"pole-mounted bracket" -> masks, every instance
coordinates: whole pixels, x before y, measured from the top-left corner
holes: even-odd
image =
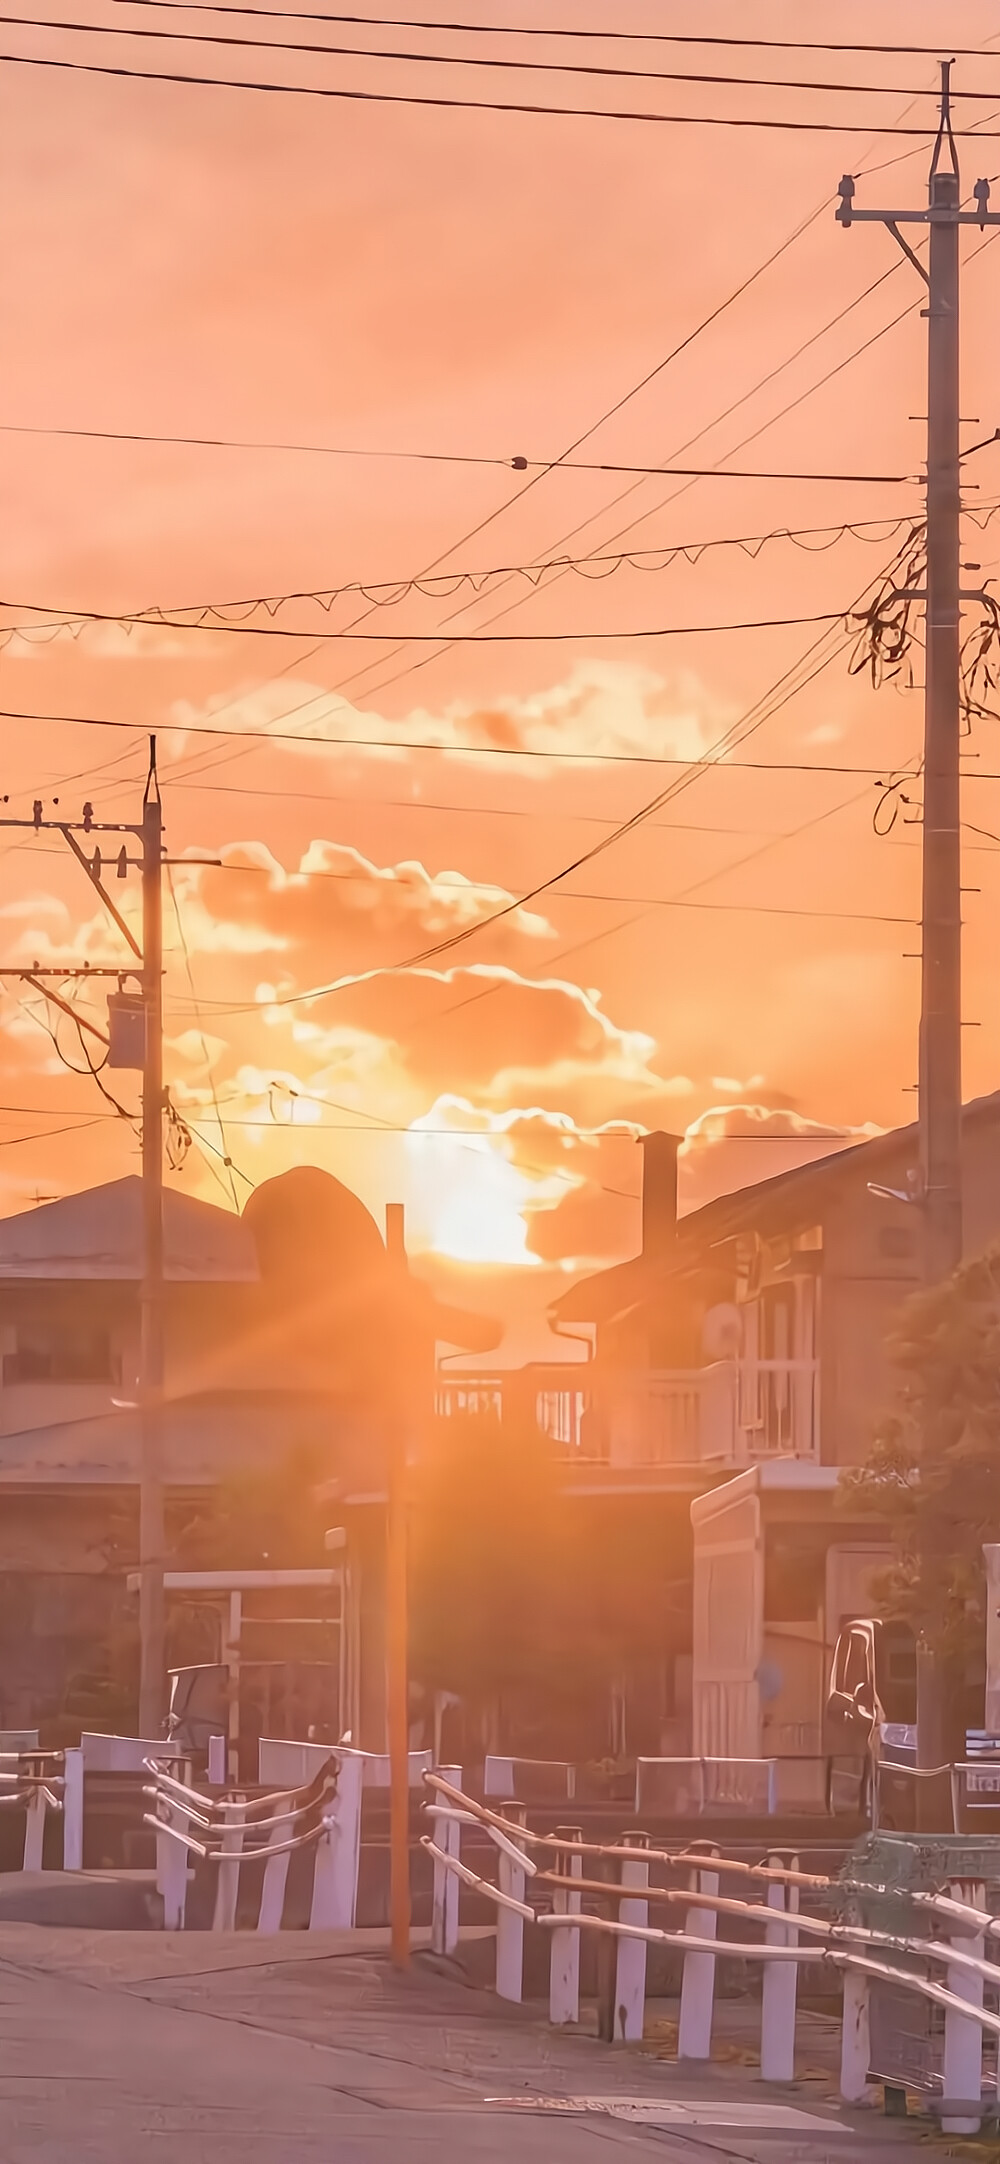
[[[906,1182],[906,1189],[897,1189],[874,1182],[867,1182],[867,1192],[876,1199],[892,1200],[908,1206],[924,1207],[926,1202],[926,1189],[922,1171],[916,1167],[909,1167],[904,1175]]]

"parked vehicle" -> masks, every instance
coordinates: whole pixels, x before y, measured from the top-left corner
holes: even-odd
[[[301,1661],[241,1661],[238,1673],[234,1722],[233,1685],[228,1664],[218,1663],[178,1668],[170,1672],[170,1702],[166,1725],[167,1738],[201,1765],[207,1760],[210,1737],[223,1735],[230,1739],[230,1772],[247,1781],[257,1780],[257,1747],[261,1736],[335,1743],[339,1736],[338,1670],[330,1663]]]
[[[858,1814],[888,1830],[915,1831],[916,1821],[916,1647],[912,1630],[903,1622],[861,1617],[848,1622],[839,1634],[833,1654],[826,1707],[827,1811]],[[973,1725],[983,1706],[983,1672],[973,1667],[965,1678],[965,1758],[979,1762],[966,1784],[970,1796],[980,1799],[977,1807],[1000,1805],[1000,1739]],[[949,1824],[953,1813],[950,1769],[942,1769],[941,1780],[948,1794],[940,1800]]]

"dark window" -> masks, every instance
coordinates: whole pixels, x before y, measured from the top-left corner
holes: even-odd
[[[879,1695],[888,1721],[905,1723],[914,1721],[916,1710],[916,1645],[914,1635],[907,1624],[897,1621],[883,1623],[878,1646],[878,1675]]]
[[[847,1642],[843,1678],[843,1688],[852,1697],[859,1687],[864,1687],[866,1696],[870,1696],[870,1678],[871,1674],[870,1643],[867,1634],[861,1631],[852,1631]]]
[[[771,1623],[805,1623],[813,1621],[817,1614],[823,1586],[822,1563],[808,1545],[791,1538],[767,1541],[765,1555],[764,1620]]]
[[[3,1383],[116,1382],[120,1380],[120,1360],[112,1350],[109,1330],[54,1326],[25,1326],[17,1328],[17,1349],[3,1357]]]

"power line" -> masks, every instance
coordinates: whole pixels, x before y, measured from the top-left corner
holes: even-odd
[[[842,621],[844,611],[829,611],[781,618],[731,621],[722,623],[594,630],[581,628],[533,633],[487,631],[455,634],[452,644],[465,645],[508,643],[585,643],[589,641],[644,640],[792,627]],[[303,630],[271,624],[191,623],[165,616],[158,619],[162,628],[238,636],[301,641],[304,635],[319,642],[381,643],[394,632],[366,632],[354,630]],[[45,640],[45,634],[71,628],[68,624],[0,626],[0,643],[13,635],[35,643]],[[408,645],[439,644],[441,633],[398,633]],[[97,622],[122,622],[118,618],[95,615],[85,620]]]
[[[323,455],[341,458],[411,461],[480,466],[545,474],[558,471],[708,478],[911,485],[921,478],[914,474],[848,473],[727,469],[721,477],[717,468],[686,468],[627,463],[578,461],[565,458],[531,459],[521,455],[502,456],[338,446],[91,430],[56,427],[52,428],[0,423],[0,433],[194,447]]]
[[[195,986],[190,952],[176,892],[172,866],[169,862],[166,868],[175,921],[183,953],[187,980],[199,1027],[203,1056],[208,1074],[220,1137],[222,1159],[229,1176],[229,1184],[234,1211],[238,1212],[239,1207],[235,1184],[233,1162],[229,1154],[212,1063],[209,1053],[204,1026],[201,1020]]]
[[[481,36],[502,36],[690,46],[732,49],[810,51],[940,58],[941,46],[918,46],[899,41],[887,44],[710,35],[532,24],[477,23],[284,9],[257,5],[232,5],[223,0],[117,0],[119,4],[244,17],[321,22],[368,27],[414,29]],[[997,59],[1000,55],[981,48],[959,48],[946,41],[955,58]]]
[[[748,436],[742,439],[735,449],[740,450],[767,432],[790,412],[805,402],[839,374],[856,359],[919,307],[919,302],[912,302],[859,346],[803,392],[799,394]],[[415,673],[449,651],[450,641],[446,640],[439,649],[437,655],[432,654],[419,660],[409,663],[390,677],[383,677],[369,689],[368,696],[374,696],[393,685],[410,674]],[[670,495],[621,528],[610,539],[617,540],[665,507],[686,491],[682,489],[672,491]],[[725,413],[717,418],[717,422],[708,424],[708,428],[702,430],[689,442],[696,442],[721,420],[743,403],[775,375],[780,373],[788,363],[781,363],[777,369],[771,371],[754,387],[752,391],[736,401]],[[794,359],[820,336],[832,327],[858,303],[853,301],[843,309],[818,333],[814,334],[792,357]],[[374,663],[357,671],[354,675],[340,681],[336,689],[342,690],[362,679],[378,663]],[[494,622],[521,606],[524,600],[529,597],[521,595],[515,599],[487,622]],[[901,266],[897,263],[892,265],[888,271],[884,273],[858,298],[862,299],[894,273]],[[561,541],[572,539],[590,522],[589,518],[561,537]],[[641,486],[641,482],[637,482],[621,493],[614,501],[619,504]],[[971,261],[995,240],[996,234],[992,234],[972,253]],[[460,614],[472,604],[467,602],[454,614]],[[404,650],[403,643],[395,651],[401,654]],[[733,456],[736,452],[730,452],[723,456]]]
[[[845,537],[879,546],[912,522],[910,514],[868,519],[837,522],[806,529],[779,528],[749,536],[724,536],[572,558],[563,556],[525,564],[500,564],[486,570],[462,570],[384,580],[352,580],[335,587],[306,589],[213,602],[152,604],[135,611],[93,611],[46,603],[0,601],[0,606],[46,615],[66,624],[113,623],[124,627],[162,625],[167,618],[193,614],[209,619],[237,611],[277,611],[294,603],[311,603],[328,612],[338,600],[356,594],[376,608],[394,606],[412,592],[433,600],[451,600],[468,584],[478,598],[496,578],[524,577],[534,590],[540,587],[548,573],[578,573],[590,582],[599,582],[624,568],[658,574],[682,560],[694,568],[707,552],[733,547],[755,561],[765,546],[785,540],[808,555],[824,554]],[[986,524],[1000,511],[1000,504],[977,507],[977,513],[987,509]]]
[[[862,911],[737,903],[701,903],[679,896],[603,893],[561,888],[560,899],[597,903],[640,904],[646,907],[683,908],[728,913],[744,913],[891,924],[911,926],[920,920],[910,917]],[[460,884],[440,878],[419,882],[398,882],[399,894],[420,896],[425,893],[452,899],[478,894],[496,896],[504,890],[497,883],[462,880]],[[310,882],[323,879],[335,883],[370,884],[365,872],[334,872],[317,870],[302,875]],[[239,875],[271,877],[270,866],[226,861],[212,869]],[[769,848],[795,835],[799,829],[772,834],[765,845]],[[729,865],[709,876],[714,880],[748,860],[740,859],[737,865]],[[856,794],[847,801],[852,804],[860,800]],[[832,815],[825,810],[818,818]],[[177,868],[185,868],[181,859]]]
[[[754,396],[812,345],[824,336],[875,290],[895,274],[899,267],[898,261],[883,272],[858,296],[839,310],[819,331],[812,334],[789,357],[767,372],[750,390],[731,402],[715,420],[698,430],[694,436],[686,440],[673,456],[680,457],[695,444],[700,441],[732,413]],[[858,348],[835,368],[791,402],[777,414],[754,431],[716,462],[721,467],[724,458],[732,457],[748,443],[757,440],[760,435],[765,433],[795,405],[802,403],[842,368],[850,364],[865,347]],[[437,657],[432,655],[422,660],[409,664],[388,678],[383,675],[371,690],[373,695],[397,682],[415,669],[419,669]],[[573,539],[592,522],[593,514],[561,535],[555,543],[557,547]],[[643,515],[646,519],[687,491],[685,487],[671,491],[670,495]],[[643,484],[639,481],[635,481],[617,496],[607,508],[612,509],[637,491]],[[364,678],[376,663],[339,682],[336,688],[342,690]],[[825,206],[821,205],[810,216],[800,228],[800,233],[819,216]],[[628,533],[635,524],[642,521],[632,521],[611,537],[613,541]],[[509,613],[509,608],[518,606],[520,602],[514,602],[499,614]],[[884,327],[883,331],[875,334],[876,338],[884,334],[893,324]],[[465,603],[455,614],[460,614],[471,604]],[[447,653],[448,647],[446,642],[440,649],[441,654]],[[403,653],[405,647],[401,645],[394,651],[398,654]],[[893,319],[893,323],[902,319],[902,315]],[[387,660],[395,657],[388,655]],[[870,339],[867,344],[875,342]],[[689,481],[686,486],[692,485]]]
[[[828,208],[829,198],[824,198],[814,209],[803,217],[785,238],[650,369],[566,446],[563,458],[569,458],[684,353],[757,283],[795,244]],[[461,537],[423,567],[423,576],[446,564],[449,556],[468,544],[498,518],[514,507],[546,477],[536,473],[511,497],[479,521]],[[206,765],[217,766],[246,755],[238,752],[202,753],[193,755],[201,760],[201,766],[193,771],[206,771]],[[277,674],[285,675],[292,666],[300,666],[320,649],[310,646],[295,664],[289,663]],[[317,703],[313,696],[287,712],[284,719]],[[905,152],[885,163],[904,162],[913,153]],[[351,622],[358,623],[373,612],[374,604]]]
[[[751,116],[677,114],[624,109],[555,107],[523,101],[480,100],[431,95],[227,78],[162,70],[141,70],[120,65],[0,52],[0,64],[87,74],[114,79],[164,83],[184,87],[209,87],[253,93],[445,110],[482,111],[548,117],[574,117],[679,127],[710,127],[803,133],[856,134],[861,126],[865,132],[882,137],[929,139],[932,129],[867,122],[764,118]],[[973,135],[979,140],[1000,139],[994,132],[954,129],[956,140]]]
[[[880,274],[864,292],[843,308],[819,331],[813,334],[790,356],[771,370],[753,386],[749,392],[743,394],[711,422],[697,432],[695,436],[681,446],[677,456],[681,456],[694,443],[699,441],[732,412],[763,388],[773,377],[781,373],[810,346],[832,329],[866,297],[895,273],[899,265],[893,264],[887,271]],[[381,675],[376,683],[369,687],[368,695],[375,696],[381,691],[392,686],[410,674],[425,667],[431,662],[447,654],[450,649],[450,638],[442,632],[443,642],[438,651],[415,662],[409,662],[391,676]],[[334,689],[338,691],[344,691],[361,683],[373,670],[380,668],[380,663],[376,661],[359,668],[346,677],[339,680]],[[554,545],[558,547],[573,539],[587,527],[598,514],[589,514],[586,518],[560,535]],[[686,492],[685,488],[673,490],[669,496],[643,515],[644,519],[654,515],[654,510],[663,508],[682,494]],[[612,509],[643,485],[641,481],[636,481],[618,495],[607,508]],[[779,414],[737,445],[736,451],[743,447],[743,443],[755,440],[779,419],[783,416]],[[401,640],[391,653],[385,657],[382,666],[405,652],[405,641]],[[521,597],[509,604],[488,621],[495,621],[520,605]],[[454,616],[460,615],[473,605],[472,601],[465,601],[446,622],[452,621]],[[799,402],[809,397],[818,386],[814,385],[800,396]],[[612,536],[613,541],[631,529],[628,523],[619,533]],[[818,211],[813,213],[806,223],[810,223],[819,215]],[[712,470],[717,472],[722,465],[722,458]],[[861,349],[855,349],[855,354],[849,356],[848,360],[856,357]],[[790,245],[794,235],[784,244],[785,250]],[[728,457],[735,455],[735,451],[722,455]],[[690,485],[695,477],[690,477],[687,484]],[[800,233],[805,229],[804,225],[798,229]],[[842,367],[849,364],[845,362],[838,365]]]
[[[0,22],[8,26],[60,31],[102,37],[125,37],[251,51],[276,51],[284,54],[385,61],[441,67],[467,67],[642,82],[665,82],[716,88],[756,88],[870,96],[935,97],[933,88],[796,78],[755,77],[713,73],[622,67],[601,62],[432,52],[308,42],[259,36],[243,37],[230,32],[97,24],[66,19],[30,18],[0,13]],[[989,102],[994,92],[973,91],[954,94],[968,100]]]
[[[187,722],[157,721],[157,734],[208,737],[214,739],[245,741],[259,747],[287,743],[315,750],[367,749],[552,761],[583,765],[621,764],[626,765],[678,766],[686,770],[708,767],[722,771],[751,770],[766,772],[851,772],[879,774],[887,767],[851,768],[813,762],[750,762],[721,760],[715,756],[684,758],[653,753],[611,752],[465,742],[451,743],[401,737],[319,737],[297,732],[260,731],[240,727],[223,729],[204,722],[194,728]],[[145,725],[118,718],[0,708],[0,719],[114,730],[140,735]],[[971,774],[969,778],[1000,779],[1000,775],[982,776]]]
[[[418,968],[514,913],[539,897],[623,838],[693,778],[690,769],[627,819],[618,823],[610,834],[563,867],[473,925],[462,928],[389,966],[396,973]],[[772,690],[719,740],[704,764],[711,764],[723,758],[725,745],[736,730],[757,728],[811,680],[847,645],[846,641],[825,656],[801,684],[793,681],[807,656],[800,657],[800,663],[784,673]],[[342,978],[267,1002],[268,1006],[294,1006],[331,993],[343,987]],[[787,682],[792,685],[770,710],[766,702]],[[226,1004],[226,1013],[257,1012],[257,1003],[250,1008]],[[811,652],[822,642],[816,641]]]
[[[35,1131],[15,1137],[0,1138],[0,1149],[18,1146],[25,1143],[42,1140],[47,1141],[68,1133],[77,1133],[96,1124],[103,1118],[117,1118],[113,1113],[105,1115],[94,1115],[74,1121],[53,1129]]]
[[[463,927],[395,966],[398,970],[419,967],[532,902],[602,854],[634,830],[665,803],[691,785],[705,766],[724,759],[727,751],[761,726],[820,674],[847,644],[844,640],[822,655],[802,681],[798,681],[801,671],[822,648],[827,634],[822,634],[752,707],[718,739],[703,762],[670,784],[600,840],[563,867],[472,926]],[[299,1004],[303,999],[323,996],[337,987],[336,982],[270,1004]],[[889,576],[905,551],[897,551],[882,576]],[[864,587],[852,606],[857,607],[868,587]]]

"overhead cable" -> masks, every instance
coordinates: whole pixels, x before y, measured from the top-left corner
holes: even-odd
[[[464,98],[323,85],[282,83],[161,70],[142,70],[109,63],[6,52],[0,54],[0,64],[54,70],[124,80],[164,83],[182,87],[208,87],[260,94],[444,110],[485,111],[535,116],[598,119],[676,127],[715,127],[729,129],[855,135],[860,129],[877,136],[932,140],[932,127],[885,125],[865,120],[835,121],[777,118],[743,115],[672,113],[623,109],[558,107],[530,102]],[[973,134],[976,140],[1000,139],[996,131],[953,129],[956,140]]]

